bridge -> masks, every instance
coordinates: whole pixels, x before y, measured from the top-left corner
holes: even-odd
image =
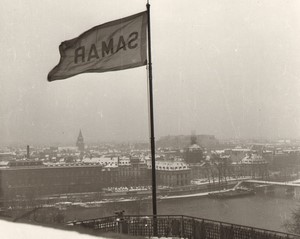
[[[300,184],[295,183],[291,182],[275,182],[271,181],[255,180],[250,179],[248,180],[243,180],[241,184],[246,186],[255,188],[255,191],[258,192],[270,193],[283,194],[289,196],[293,196],[300,197]]]
[[[241,184],[247,186],[245,187],[250,187],[255,189],[256,192],[262,192],[267,194],[272,193],[274,193],[278,195],[292,196],[298,198],[300,198],[300,184],[295,183],[291,182],[276,182],[260,180],[249,179],[241,182]]]
[[[129,215],[123,216],[115,216],[79,221],[73,221],[68,223],[68,225],[74,227],[75,230],[86,229],[84,230],[90,229],[96,232],[104,233],[109,233],[113,232],[127,235],[151,238],[153,237],[194,239],[300,239],[300,235],[291,234],[240,225],[194,217],[181,215],[158,215],[154,217],[151,215],[135,216],[137,215]],[[157,230],[157,234],[154,236],[154,225],[156,225]]]
[[[244,180],[243,182],[256,184],[269,185],[279,186],[292,187],[299,187],[300,189],[300,184],[298,184],[290,182],[277,182],[269,181],[257,180],[253,180],[249,179],[251,180]]]

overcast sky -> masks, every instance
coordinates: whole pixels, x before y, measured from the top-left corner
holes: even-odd
[[[191,0],[187,1],[177,0],[151,0],[151,17],[155,123],[155,133],[157,138],[166,135],[189,134],[193,131],[199,134],[212,134],[219,138],[294,138],[300,135],[300,0]],[[61,42],[75,37],[96,25],[144,11],[146,2],[141,0],[103,0],[73,1],[3,0],[0,3],[0,54],[1,58],[0,83],[0,146],[13,143],[32,144],[74,144],[81,128],[86,142],[93,142],[111,140],[145,140],[149,137],[146,68],[142,67],[118,72],[82,74],[62,81],[47,83],[47,74],[59,61],[58,47]]]

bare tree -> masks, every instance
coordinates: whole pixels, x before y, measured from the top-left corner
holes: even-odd
[[[295,210],[293,211],[292,216],[290,219],[285,221],[284,226],[288,232],[289,231],[291,233],[300,234],[300,206]]]

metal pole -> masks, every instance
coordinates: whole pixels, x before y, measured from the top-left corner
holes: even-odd
[[[156,189],[156,178],[155,157],[155,147],[154,126],[154,120],[153,99],[153,95],[152,74],[152,69],[151,48],[151,39],[150,18],[150,6],[149,2],[148,1],[146,7],[147,5],[148,26],[148,63],[149,85],[149,93],[150,121],[150,132],[151,150],[152,172],[152,196],[153,218],[153,231],[155,237],[157,234],[157,222],[156,218],[157,214],[157,210]]]

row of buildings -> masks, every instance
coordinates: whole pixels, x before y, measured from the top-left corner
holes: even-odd
[[[0,202],[4,203],[13,199],[18,200],[50,197],[70,194],[101,193],[107,188],[132,187],[144,186],[148,188],[151,184],[151,159],[149,150],[135,150],[119,151],[110,147],[100,150],[95,148],[86,149],[81,130],[77,142],[77,148],[62,148],[54,147],[42,150],[29,152],[27,147],[26,158],[21,160],[15,155],[3,154],[0,163]],[[271,167],[275,173],[278,166],[275,162],[277,155],[261,147],[236,148],[232,149],[216,150],[208,152],[197,144],[197,139],[192,137],[190,146],[184,149],[159,148],[156,158],[156,176],[158,185],[166,187],[179,187],[189,185],[196,179],[201,179],[209,183],[225,182],[231,178],[238,178],[247,176],[266,179],[272,176]],[[289,155],[294,165],[298,165],[299,155],[296,151],[283,152]],[[299,171],[297,167],[293,167],[293,172],[284,171],[287,176]]]

